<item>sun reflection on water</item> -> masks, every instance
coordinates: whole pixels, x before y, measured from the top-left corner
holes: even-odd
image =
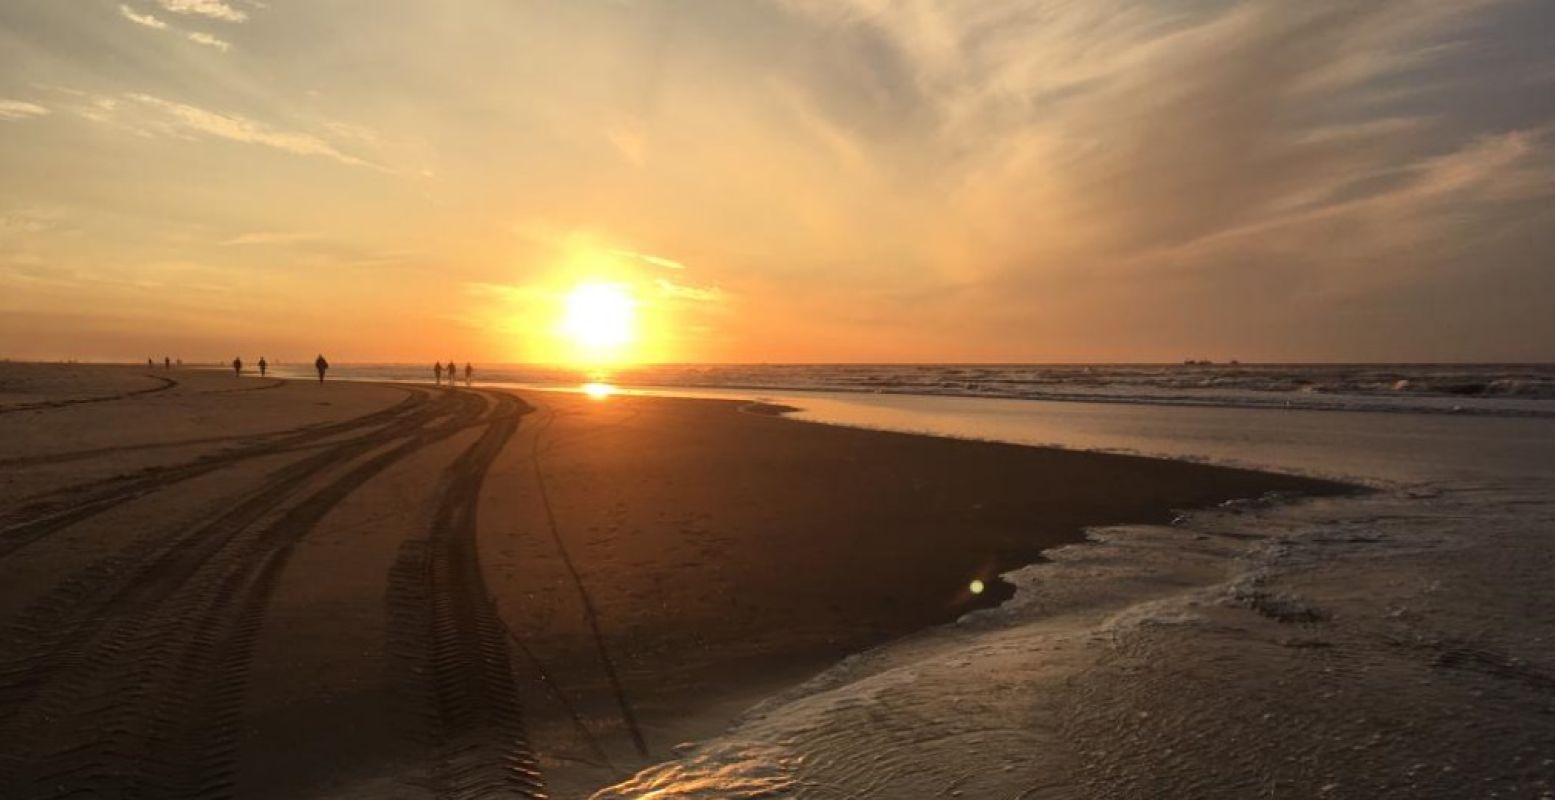
[[[602,399],[618,393],[618,388],[608,383],[596,382],[588,382],[581,385],[581,391],[586,394],[591,398]]]

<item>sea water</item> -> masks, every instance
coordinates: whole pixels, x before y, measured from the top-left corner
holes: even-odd
[[[586,369],[507,364],[476,364],[474,376],[480,383],[562,387],[591,382],[638,388],[828,392],[833,393],[1061,400],[1186,405],[1434,412],[1439,413],[1555,416],[1555,365],[1209,365],[872,365],[850,364],[792,365],[653,365]],[[344,364],[332,369],[332,376],[432,382],[433,365]],[[311,363],[277,365],[277,375],[311,376]]]

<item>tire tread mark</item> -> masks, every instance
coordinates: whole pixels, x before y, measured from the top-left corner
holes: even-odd
[[[498,395],[496,412],[481,437],[449,466],[442,481],[441,496],[427,537],[404,541],[388,576],[389,648],[411,721],[428,751],[427,765],[412,780],[445,800],[498,797],[546,798],[537,759],[527,740],[504,628],[485,590],[475,533],[480,493],[487,471],[516,431],[520,414],[527,410],[515,396]]]
[[[177,551],[194,550],[173,569],[153,552],[121,584],[77,599],[74,610],[45,605],[20,631],[14,625],[0,644],[15,644],[18,634],[63,630],[66,635],[40,636],[32,652],[0,674],[0,707],[24,711],[0,715],[0,793],[32,791],[42,798],[70,790],[127,797],[220,797],[232,790],[234,756],[249,661],[267,602],[291,549],[337,503],[376,474],[413,451],[465,429],[481,412],[481,405],[452,397],[429,407],[411,428],[344,443],[271,481],[241,505],[241,512],[179,539]],[[281,514],[271,513],[312,479],[349,466],[347,471]]]
[[[143,375],[161,383],[156,386],[109,395],[87,397],[29,403],[6,406],[0,406],[0,414],[28,411],[47,410],[78,405],[113,401],[162,392],[177,387],[180,383],[176,379],[153,375]]]
[[[0,518],[0,559],[57,531],[174,484],[196,478],[249,459],[286,453],[337,436],[360,432],[365,439],[397,426],[409,424],[427,412],[428,395],[417,391],[396,406],[349,420],[284,432],[244,447],[205,456],[188,463],[152,468],[127,475],[60,489],[32,499],[20,508]]]

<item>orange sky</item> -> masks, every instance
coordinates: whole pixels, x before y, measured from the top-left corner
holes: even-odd
[[[309,358],[321,350],[343,361],[559,361],[576,356],[576,342],[558,333],[568,293],[580,283],[612,283],[630,292],[640,334],[629,356],[662,361],[1175,361],[1187,357],[1253,360],[1555,360],[1555,90],[1555,62],[1541,36],[1555,17],[1550,5],[1510,0],[1331,2],[827,0],[522,2],[82,0],[0,4],[0,357],[138,359],[148,356]]]

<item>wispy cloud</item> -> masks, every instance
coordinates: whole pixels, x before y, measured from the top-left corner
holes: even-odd
[[[65,214],[64,210],[59,208],[29,207],[9,210],[0,214],[0,243],[23,235],[41,233],[58,229]]]
[[[615,255],[637,260],[650,265],[667,269],[680,270],[685,269],[685,265],[673,259],[624,249],[613,249],[609,252]]]
[[[228,5],[220,0],[157,0],[158,4],[167,11],[180,14],[201,16],[231,22],[245,22],[248,18],[248,13]]]
[[[164,30],[168,28],[167,23],[151,14],[138,12],[127,4],[121,4],[117,7],[124,18],[136,24],[155,29]]]
[[[224,52],[228,51],[232,45],[227,41],[207,33],[194,31],[187,33],[187,38],[194,42],[214,48]]]
[[[328,141],[312,134],[278,128],[238,114],[218,112],[141,93],[132,93],[125,96],[146,114],[137,119],[128,120],[128,125],[142,133],[157,133],[181,137],[202,136],[262,146],[298,155],[326,157],[344,164],[380,170],[384,168],[342,151]]]
[[[120,4],[118,8],[121,15],[126,19],[138,25],[153,29],[183,34],[189,41],[224,52],[230,51],[232,45],[229,41],[203,31],[189,31],[173,27],[163,20],[149,13],[140,13],[127,4]],[[201,12],[180,12],[184,13],[203,13]],[[244,13],[232,10],[236,13]]]
[[[230,246],[253,245],[287,245],[318,241],[324,238],[321,234],[309,232],[285,232],[263,231],[240,234],[222,241],[221,244]]]
[[[674,298],[702,302],[717,302],[724,299],[723,291],[716,287],[698,287],[675,283],[661,278],[657,280],[655,284],[661,295]]]
[[[43,106],[30,102],[4,99],[0,99],[0,120],[12,120],[43,116],[49,114],[50,110]]]

